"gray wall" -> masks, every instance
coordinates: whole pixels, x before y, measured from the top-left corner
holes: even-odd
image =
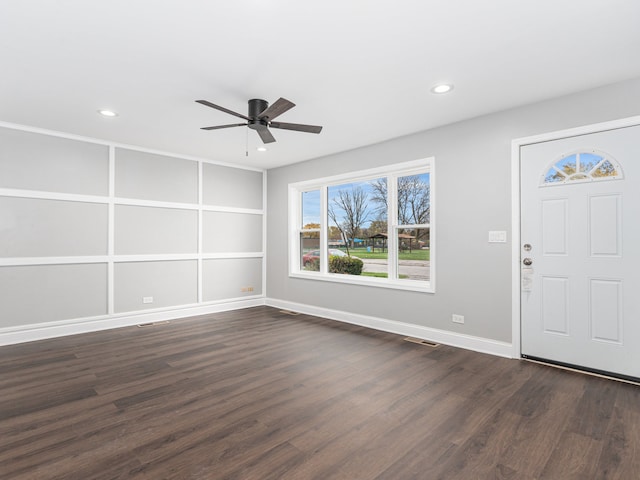
[[[258,215],[232,212],[203,212],[203,251],[208,253],[237,252],[259,252],[263,249],[262,234],[262,216]]]
[[[107,231],[108,209],[106,204],[28,198],[0,197],[0,208],[2,224],[0,235],[0,257],[37,257],[87,255],[107,255]]]
[[[205,260],[203,263],[203,294],[205,301],[215,301],[230,297],[249,296],[258,294],[262,294],[262,258],[234,258],[232,259],[217,259]]]
[[[206,164],[203,167],[203,203],[209,205],[225,205],[233,207],[252,209],[261,209],[263,196],[263,183],[262,174],[259,172],[237,169],[218,165]]]
[[[0,290],[2,297],[0,304],[0,326],[9,327],[96,316],[107,314],[107,264],[90,264],[43,265],[27,266],[8,266],[0,267]]]
[[[80,321],[159,309],[172,309],[262,295],[263,261],[263,172],[210,164],[193,160],[27,131],[0,126],[0,329],[67,320]]]
[[[183,203],[198,203],[198,162],[126,149],[116,148],[115,153],[115,194],[119,197],[144,199]]]
[[[511,161],[511,141],[516,138],[631,116],[640,114],[640,78],[614,85],[481,117],[359,149],[268,171],[267,270],[266,297],[414,324],[507,342],[511,342],[511,193],[510,189]],[[422,158],[434,156],[436,164],[436,292],[431,294],[340,284],[287,277],[287,187],[290,183]],[[509,241],[505,244],[488,244],[489,230],[506,230]],[[465,325],[452,324],[452,313],[465,315]]]
[[[198,241],[198,212],[194,210],[125,205],[115,205],[115,254],[156,254],[179,253],[196,253]]]
[[[0,128],[0,187],[80,194],[101,195],[108,195],[108,166],[109,154],[107,146],[24,131],[5,128]]]
[[[125,262],[115,264],[115,311],[118,313],[144,309],[150,305],[141,302],[142,297],[153,297],[153,308],[169,307],[179,305],[193,304],[197,302],[197,261],[192,260],[184,261],[165,261]]]

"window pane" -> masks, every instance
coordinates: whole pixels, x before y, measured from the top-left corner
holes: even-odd
[[[565,180],[566,176],[554,168],[553,167],[549,169],[549,170],[545,176],[544,182],[547,183],[552,183],[561,182]]]
[[[403,225],[426,224],[430,223],[430,173],[424,173],[422,174],[399,177],[397,181],[398,215],[398,224]]]
[[[379,219],[370,222],[365,235],[366,244],[363,247],[357,254],[364,262],[362,276],[388,278],[388,229],[385,210],[385,220]]]
[[[401,279],[427,281],[430,279],[430,228],[422,228],[406,229],[400,228],[397,232],[398,258],[398,278]]]
[[[615,168],[612,163],[607,160],[603,161],[598,167],[598,168],[593,171],[592,174],[593,177],[600,177],[617,176],[618,174]]]
[[[589,173],[597,164],[601,162],[603,158],[601,156],[591,153],[579,153],[580,167],[580,172]]]
[[[557,168],[563,172],[568,176],[572,175],[572,174],[576,173],[577,157],[578,155],[575,154],[565,157],[560,160],[555,164],[556,168]]]
[[[300,232],[300,269],[308,271],[320,271],[320,240],[318,232]]]
[[[314,191],[302,192],[302,228],[305,229],[320,228],[320,190],[312,190]]]
[[[387,261],[388,253],[386,248],[387,240],[387,185],[386,178],[379,178],[374,180],[353,182],[328,187],[328,242],[330,249],[329,254],[329,272],[353,275],[376,276],[387,277],[388,268]]]

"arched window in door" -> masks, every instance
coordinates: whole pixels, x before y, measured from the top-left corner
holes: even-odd
[[[541,186],[559,185],[570,183],[578,183],[596,181],[621,179],[624,176],[620,165],[609,155],[603,152],[595,151],[581,150],[561,157],[548,166],[541,178]]]

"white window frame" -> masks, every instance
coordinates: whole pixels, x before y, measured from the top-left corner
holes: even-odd
[[[289,277],[315,280],[430,293],[435,293],[436,236],[435,181],[435,161],[434,156],[422,159],[316,179],[288,184],[288,225],[289,229],[288,240],[288,264]],[[387,214],[388,232],[388,278],[366,277],[351,275],[329,273],[327,269],[328,264],[326,256],[321,256],[320,271],[304,271],[300,265],[300,233],[312,231],[302,228],[302,192],[320,190],[320,252],[326,252],[328,247],[327,232],[328,228],[327,201],[329,187],[345,183],[369,180],[387,176],[388,188],[388,210]],[[430,228],[430,281],[402,279],[397,278],[398,254],[397,233],[400,228],[425,228]],[[399,225],[397,217],[397,178],[421,173],[430,173],[430,224]]]

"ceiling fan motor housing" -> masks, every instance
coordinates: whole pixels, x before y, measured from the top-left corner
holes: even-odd
[[[254,130],[268,125],[267,121],[259,119],[259,115],[267,109],[269,105],[267,101],[260,99],[252,99],[248,101],[248,115],[251,119],[248,124],[248,127],[254,129]]]

